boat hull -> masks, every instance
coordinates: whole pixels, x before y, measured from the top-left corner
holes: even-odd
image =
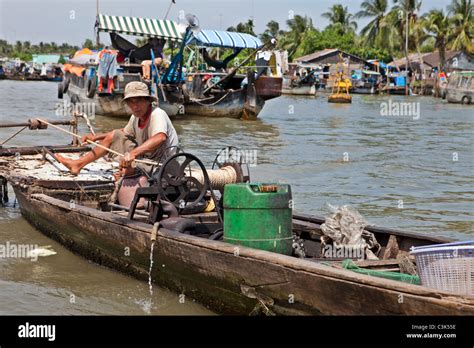
[[[71,101],[75,104],[79,103],[85,105],[89,105],[92,103],[95,114],[110,117],[129,118],[131,116],[131,112],[126,110],[125,106],[121,101],[123,97],[123,93],[115,93],[109,96],[95,94],[93,98],[88,98],[85,89],[70,83],[67,93],[71,99]],[[176,104],[171,104],[160,101],[159,106],[171,117],[176,116],[180,111],[180,106]],[[87,108],[91,110],[90,106]]]
[[[313,96],[316,95],[316,90],[315,86],[301,86],[303,87],[298,87],[290,88],[292,87],[283,88],[282,93],[282,94],[289,95],[309,95]]]
[[[211,100],[203,101],[190,101],[184,104],[184,114],[188,115],[214,117],[220,117],[252,119],[257,118],[265,103],[264,99],[257,95],[256,95],[252,106],[248,101],[246,91],[245,89],[233,91],[217,96]]]
[[[474,298],[455,296],[422,287],[363,275],[292,257],[205,239],[168,230],[162,228],[158,231],[153,257],[155,267],[152,273],[153,282],[194,299],[221,314],[249,314],[263,302],[276,314],[339,315],[474,315]],[[79,205],[75,205],[43,194],[28,194],[28,188],[14,187],[23,216],[34,226],[48,236],[58,241],[70,249],[98,263],[118,270],[144,280],[148,278],[149,257],[151,248],[152,226],[125,218],[109,212],[102,212]]]

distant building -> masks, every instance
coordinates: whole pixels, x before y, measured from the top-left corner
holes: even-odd
[[[338,71],[337,70],[342,68],[342,64],[343,62],[347,77],[351,76],[353,70],[361,70],[363,69],[377,71],[377,65],[376,65],[365,60],[360,57],[350,54],[339,49],[325,49],[323,50],[314,52],[314,53],[300,57],[294,59],[294,62],[300,64],[306,64],[319,65],[325,68],[325,71],[329,72],[329,80],[333,79],[331,77],[335,76]],[[331,87],[331,81],[328,82],[328,87]],[[341,55],[343,60],[341,62]]]
[[[46,64],[56,64],[59,62],[61,55],[53,54],[33,54],[33,64],[41,66],[43,63]]]
[[[416,53],[408,55],[411,69],[417,72],[421,72],[422,70],[426,73],[430,72],[435,68],[439,69],[441,63],[438,51],[428,53],[421,53],[420,55]],[[462,51],[445,51],[446,69],[447,72],[470,70],[474,70],[474,57]],[[406,64],[407,66],[406,57],[392,61],[388,66],[397,67],[401,70],[406,70]]]

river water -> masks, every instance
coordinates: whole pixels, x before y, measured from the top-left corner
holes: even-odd
[[[205,164],[210,165],[219,149],[227,145],[236,146],[256,159],[250,167],[252,181],[291,183],[295,211],[320,215],[329,214],[329,205],[352,204],[371,224],[464,240],[474,239],[473,213],[474,209],[474,107],[448,104],[443,100],[430,97],[376,96],[354,95],[352,105],[327,104],[327,95],[322,94],[316,97],[282,97],[269,101],[256,121],[186,117],[179,117],[173,121],[183,148],[201,158]],[[7,241],[51,246],[58,254],[34,261],[15,259],[0,259],[0,314],[213,314],[188,298],[182,304],[179,295],[156,287],[150,300],[148,284],[91,263],[69,251],[32,228],[21,216],[12,201],[7,208],[0,208],[0,243]],[[55,83],[44,82],[0,81],[0,122],[24,121],[32,117],[59,118],[55,112],[59,109]],[[7,144],[12,145],[64,144],[71,139],[66,135],[49,129],[45,131],[27,131]],[[107,130],[124,126],[125,120],[97,117],[91,122],[96,130]],[[416,103],[409,114],[397,116],[394,107],[398,103]],[[0,129],[0,142],[12,133],[13,129]],[[392,110],[392,115],[386,115],[383,110]]]

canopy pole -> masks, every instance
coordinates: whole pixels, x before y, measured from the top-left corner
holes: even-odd
[[[173,3],[175,3],[175,0],[171,0],[166,13],[164,19],[165,21],[167,18]]]
[[[99,0],[96,0],[96,44],[98,50],[99,48],[100,44],[100,40],[99,23]]]
[[[236,67],[228,74],[215,83],[210,86],[204,90],[202,94],[206,93],[217,85],[232,77],[236,74],[237,70],[245,64],[259,51],[264,49],[271,42],[269,41],[262,46],[252,51],[252,53],[241,63]]]

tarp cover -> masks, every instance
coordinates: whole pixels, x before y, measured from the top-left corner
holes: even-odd
[[[188,44],[194,44],[202,46],[218,47],[237,48],[250,48],[254,49],[258,48],[262,46],[261,40],[256,37],[249,34],[243,33],[225,31],[209,30],[201,30],[198,32],[193,34]]]
[[[100,32],[113,32],[131,35],[140,36],[168,39],[174,41],[182,41],[183,28],[177,22],[170,20],[164,20],[123,16],[115,16],[99,14],[97,18],[96,26]]]

